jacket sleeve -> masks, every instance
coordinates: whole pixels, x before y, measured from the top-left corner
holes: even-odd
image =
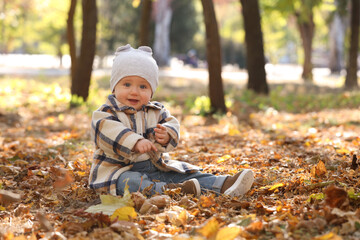
[[[93,112],[92,119],[92,136],[94,140],[96,147],[102,149],[106,155],[111,156],[116,155],[119,160],[129,159],[130,161],[133,160],[135,154],[131,151],[138,140],[144,138],[127,127],[117,118],[116,114],[112,111],[110,107],[104,107],[100,109]]]
[[[165,107],[163,107],[160,112],[159,118],[158,120],[159,124],[161,124],[166,127],[170,136],[170,140],[166,146],[163,146],[163,149],[160,149],[164,152],[168,152],[176,148],[179,142],[180,136],[180,125],[178,120],[173,116],[170,113]]]

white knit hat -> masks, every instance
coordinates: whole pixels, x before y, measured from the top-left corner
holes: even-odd
[[[147,46],[142,46],[137,49],[132,48],[129,44],[117,48],[115,53],[115,57],[113,63],[111,75],[110,84],[111,91],[113,92],[116,85],[122,78],[129,76],[138,76],[143,78],[148,81],[152,89],[152,93],[154,93],[158,85],[158,67],[156,62],[152,56],[152,49]]]

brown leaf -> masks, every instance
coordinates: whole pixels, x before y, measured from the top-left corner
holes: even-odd
[[[131,198],[134,203],[134,207],[138,212],[144,203],[146,199],[146,198],[142,193],[138,192],[134,192],[132,193],[131,194]]]
[[[53,182],[53,187],[57,189],[61,189],[64,188],[73,182],[74,180],[70,171],[65,169],[53,167],[52,169],[51,167],[51,171],[56,177],[54,184]]]
[[[334,185],[331,185],[325,189],[325,196],[326,194],[325,201],[326,205],[331,206],[329,207],[334,208],[336,207],[343,210],[347,208],[349,205],[349,200],[347,192],[345,190]]]
[[[21,200],[21,198],[20,194],[18,194],[5,190],[0,190],[0,204],[4,206],[6,206],[12,203],[17,202]]]
[[[54,229],[52,225],[48,219],[47,220],[46,216],[41,213],[37,213],[36,216],[36,217],[38,220],[40,224],[40,228],[47,232],[53,231]]]
[[[155,196],[150,198],[149,201],[152,204],[156,206],[161,209],[161,208],[165,208],[165,207],[169,206],[170,202],[170,197],[166,195],[158,195],[160,196]]]
[[[147,199],[148,200],[145,200],[139,211],[140,214],[145,214],[158,213],[159,211],[158,207],[157,206],[153,204]]]

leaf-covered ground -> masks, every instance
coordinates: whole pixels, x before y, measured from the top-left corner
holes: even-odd
[[[174,110],[182,125],[180,146],[170,155],[174,158],[199,165],[207,172],[215,174],[233,174],[244,167],[255,171],[255,181],[251,190],[242,198],[231,198],[207,193],[198,198],[180,195],[175,191],[150,199],[139,193],[133,194],[117,199],[125,204],[125,208],[112,215],[85,212],[90,207],[100,203],[100,198],[86,186],[93,149],[89,132],[90,114],[78,109],[70,110],[56,104],[62,91],[54,89],[48,90],[47,102],[42,101],[41,94],[27,91],[15,92],[4,87],[0,93],[1,100],[6,99],[15,104],[15,109],[6,109],[7,103],[3,103],[0,112],[0,238],[5,239],[292,239],[360,239],[360,177],[358,156],[360,141],[360,109],[323,110],[316,112],[297,114],[278,112],[271,108],[258,112],[234,111],[216,119],[180,114],[179,107]],[[23,103],[15,99],[28,99]],[[57,97],[52,96],[53,91],[57,93]]]

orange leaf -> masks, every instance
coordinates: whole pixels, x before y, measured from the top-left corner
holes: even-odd
[[[319,177],[325,174],[326,174],[327,171],[325,165],[322,161],[319,161],[317,165],[312,167],[311,171],[311,175],[314,177]]]
[[[217,220],[213,217],[205,223],[205,225],[198,230],[197,231],[205,237],[208,238],[212,236],[217,233],[219,228],[219,224]]]

